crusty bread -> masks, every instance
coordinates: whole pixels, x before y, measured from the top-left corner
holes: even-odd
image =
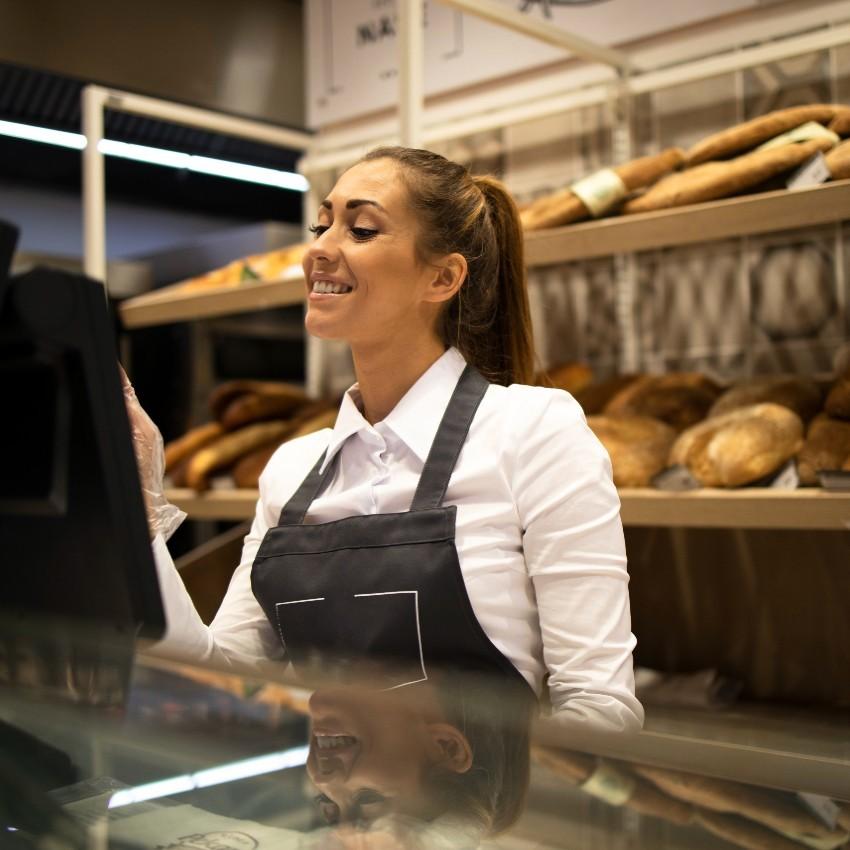
[[[723,487],[736,487],[756,481],[774,472],[798,452],[802,445],[803,423],[797,414],[782,405],[764,403],[734,410],[699,423],[681,433],[671,449],[669,461],[671,465],[685,465],[704,486]]]
[[[826,163],[831,176],[833,180],[844,179],[850,177],[850,140],[843,142],[825,154]]]
[[[841,829],[831,830],[790,795],[733,781],[644,765],[633,765],[633,770],[672,796],[710,811],[732,813],[748,818],[807,846],[832,850],[846,841],[850,836]]]
[[[210,474],[216,471],[228,467],[241,457],[258,448],[280,438],[287,433],[290,427],[289,423],[280,421],[273,421],[252,424],[232,432],[227,433],[193,455],[189,462],[186,477],[187,485],[200,492],[208,488]]]
[[[817,471],[841,469],[850,458],[850,422],[833,418],[822,412],[809,425],[804,444],[798,454],[798,471],[801,483],[807,485],[818,484]]]
[[[835,116],[829,124],[829,129],[842,137],[850,136],[850,108],[846,108],[835,115]]]
[[[586,415],[600,414],[613,397],[641,376],[634,374],[628,374],[614,376],[588,385],[575,393],[574,396],[581,406]]]
[[[593,379],[593,373],[590,367],[583,363],[573,362],[551,367],[538,375],[535,383],[545,386],[550,386],[564,390],[574,395],[589,385]]]
[[[285,418],[291,415],[306,402],[306,395],[299,392],[288,393],[284,392],[278,395],[261,395],[254,393],[247,393],[233,399],[223,411],[220,417],[220,421],[223,427],[228,430],[233,430],[253,422]]]
[[[695,821],[706,830],[732,845],[750,850],[799,850],[804,845],[788,839],[768,828],[738,815],[726,814],[698,808],[695,814]]]
[[[529,230],[561,226],[585,219],[591,216],[591,212],[582,200],[568,188],[535,200],[519,214],[524,229]],[[630,192],[649,185],[671,171],[681,166],[684,161],[684,152],[678,148],[669,148],[657,154],[639,158],[622,164],[612,169],[621,180],[626,190]]]
[[[845,373],[836,380],[829,391],[824,406],[825,411],[831,416],[842,419],[850,420],[850,373]]]
[[[612,464],[614,484],[619,487],[648,487],[652,478],[666,466],[671,446],[676,438],[676,431],[661,421],[650,417],[633,415],[611,416],[588,416],[587,423],[608,452]]]
[[[217,422],[210,422],[191,429],[181,437],[169,442],[165,447],[165,472],[170,473],[182,462],[206,445],[212,442],[223,434],[224,430],[221,424]]]
[[[686,160],[689,167],[712,160],[724,159],[750,149],[783,133],[809,122],[815,122],[826,125],[840,117],[844,121],[846,116],[850,115],[850,108],[840,104],[814,104],[792,107],[775,111],[713,134],[694,145],[686,154]]]
[[[257,396],[291,399],[300,403],[307,401],[307,397],[303,389],[293,384],[282,382],[245,379],[237,379],[224,382],[212,390],[208,401],[210,410],[214,418],[221,420],[225,410],[231,403],[240,396],[250,394]]]
[[[611,415],[638,415],[656,418],[680,431],[703,419],[720,393],[720,387],[701,373],[671,373],[666,375],[656,376],[645,375],[630,383],[614,396],[605,406],[604,413]]]
[[[815,382],[809,379],[792,375],[778,375],[757,377],[736,383],[719,397],[708,413],[709,417],[724,414],[732,410],[764,402],[770,402],[783,405],[794,411],[805,422],[811,420],[821,408],[823,400],[820,388]]]
[[[800,165],[819,151],[829,150],[833,143],[827,139],[818,138],[809,141],[763,150],[757,150],[728,161],[720,162],[707,162],[663,178],[645,193],[625,204],[622,210],[624,214],[641,213],[719,199],[735,195]]]

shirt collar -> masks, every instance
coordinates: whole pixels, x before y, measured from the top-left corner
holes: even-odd
[[[442,417],[458,381],[466,366],[466,361],[457,349],[451,347],[418,379],[383,421],[384,425],[390,429],[425,463]],[[359,387],[355,383],[345,394],[328,445],[326,456],[319,472],[323,472],[347,439],[357,433],[372,427],[361,413]]]

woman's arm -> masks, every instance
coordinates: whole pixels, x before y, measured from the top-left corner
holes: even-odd
[[[554,390],[532,390],[537,395],[518,424],[516,464],[513,473],[513,487],[523,531],[524,556],[537,598],[544,659],[549,675],[550,700],[560,721],[588,724],[598,729],[636,731],[643,723],[643,709],[634,694],[632,652],[636,642],[631,630],[626,554],[616,489],[613,484],[609,457],[586,424],[580,406],[566,393]],[[537,408],[539,414],[528,419],[528,410]]]

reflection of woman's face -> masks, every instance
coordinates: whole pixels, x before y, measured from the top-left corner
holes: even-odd
[[[341,690],[318,690],[309,701],[312,726],[307,771],[319,794],[316,800],[323,817],[330,823],[353,822],[370,822],[391,812],[401,812],[414,817],[427,818],[428,809],[422,787],[422,775],[433,759],[431,728],[422,713],[382,692],[349,689]]]

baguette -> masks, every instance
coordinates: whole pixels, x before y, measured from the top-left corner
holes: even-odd
[[[840,112],[833,118],[828,127],[832,131],[842,137],[850,136],[850,109],[845,109]]]
[[[724,159],[748,150],[781,134],[808,122],[816,122],[825,125],[840,118],[843,122],[850,114],[850,107],[838,104],[815,104],[803,106],[797,106],[775,111],[716,133],[700,141],[687,152],[686,159],[688,167],[713,160]]]
[[[307,396],[301,388],[292,384],[281,382],[240,379],[225,382],[216,387],[209,396],[209,407],[214,418],[220,419],[228,405],[239,396],[251,393],[264,396],[293,397],[306,402]]]
[[[244,455],[280,437],[289,430],[289,423],[277,421],[256,423],[226,434],[196,453],[190,460],[186,476],[187,485],[199,492],[207,489],[210,475],[214,472],[228,466]]]
[[[709,832],[745,850],[800,850],[801,845],[782,836],[759,824],[735,815],[723,814],[702,809],[697,809],[695,815],[696,822]]]
[[[708,162],[686,170],[672,174],[661,180],[644,194],[626,203],[622,210],[626,214],[641,213],[698,203],[727,197],[754,187],[770,178],[795,168],[820,151],[830,150],[832,143],[829,139],[818,138],[804,142],[763,150],[758,150],[724,162]]]
[[[832,179],[844,179],[850,177],[850,140],[843,142],[825,154],[825,160]]]
[[[523,226],[527,230],[561,226],[591,217],[592,212],[580,198],[569,187],[534,202],[519,215]],[[627,193],[651,184],[664,175],[679,167],[684,161],[683,151],[678,148],[669,148],[658,154],[640,158],[620,165],[612,169],[621,182]]]
[[[183,436],[168,443],[165,447],[165,473],[171,473],[176,466],[188,458],[204,446],[212,442],[223,434],[224,430],[219,422],[211,422],[191,429]]]
[[[220,418],[221,425],[227,430],[234,430],[247,424],[254,422],[287,417],[305,403],[306,395],[297,393],[282,393],[278,395],[261,395],[252,392],[240,395],[233,399],[222,412]]]
[[[709,411],[708,417],[715,416],[757,403],[770,402],[782,405],[794,411],[805,422],[809,421],[820,411],[823,401],[821,390],[813,380],[791,375],[778,375],[758,377],[737,383],[720,396]]]
[[[798,455],[798,471],[801,483],[805,485],[814,485],[818,483],[817,472],[821,470],[840,470],[850,458],[850,422],[835,419],[825,414],[820,414],[810,424],[805,441]]]
[[[704,809],[716,812],[734,813],[755,821],[793,840],[818,850],[832,850],[845,842],[850,836],[841,829],[832,830],[803,808],[796,800],[781,793],[732,781],[643,765],[633,765],[635,772],[652,782],[666,793]]]

